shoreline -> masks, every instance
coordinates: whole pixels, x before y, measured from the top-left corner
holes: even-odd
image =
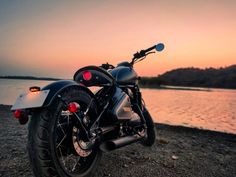
[[[95,177],[110,176],[114,177],[127,176],[139,177],[143,176],[152,177],[158,176],[162,177],[171,176],[215,176],[230,177],[236,176],[236,135],[234,134],[220,132],[180,126],[175,126],[163,124],[155,124],[157,135],[156,143],[150,148],[144,147],[137,143],[108,153],[104,153],[96,174]],[[22,126],[14,119],[9,106],[3,105],[0,104],[0,147],[1,151],[0,162],[0,176],[7,177],[32,177],[32,171],[29,166],[30,166],[26,149],[27,137],[27,125]]]
[[[184,86],[166,85],[144,85],[140,84],[140,88],[153,89],[159,89],[174,90],[178,90],[195,91],[212,91],[212,89],[219,89],[232,90],[236,90],[236,88],[218,87],[211,87],[193,86]],[[0,76],[0,79],[19,80],[27,80],[38,81],[36,80],[43,81],[51,81],[68,80],[72,80],[70,79],[52,78],[33,77],[8,77]]]
[[[0,79],[4,79],[15,80],[34,80],[49,81],[56,81],[61,80],[63,79],[57,78],[53,78],[41,77],[27,76],[0,76]]]

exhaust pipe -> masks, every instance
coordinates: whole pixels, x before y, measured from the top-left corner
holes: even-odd
[[[143,139],[144,137],[144,135],[141,136],[137,134],[130,136],[122,137],[118,139],[110,140],[105,142],[100,145],[100,150],[102,150],[104,152],[108,152],[122,147],[133,143],[136,142],[137,142]]]

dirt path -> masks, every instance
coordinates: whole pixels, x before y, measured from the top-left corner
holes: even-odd
[[[131,145],[121,149],[108,153],[104,154],[96,175],[96,177],[108,176],[115,177],[131,176],[134,177],[154,177],[183,176],[190,177],[188,176],[206,177],[213,176],[232,177],[236,177],[236,135],[226,134],[222,133],[183,127],[158,124],[157,127],[157,133],[158,137],[155,145],[151,148],[144,148],[138,144]],[[33,177],[26,150],[27,130],[27,126],[21,126],[13,118],[8,106],[0,105],[0,173],[0,177]]]

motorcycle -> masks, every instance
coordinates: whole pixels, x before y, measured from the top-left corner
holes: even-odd
[[[30,118],[28,129],[28,141],[27,148],[34,175],[38,177],[50,176],[69,177],[85,177],[93,175],[100,160],[103,152],[107,152],[138,142],[145,146],[152,146],[155,141],[155,130],[153,120],[144,103],[138,84],[139,77],[133,68],[134,64],[142,60],[148,55],[155,52],[152,50],[161,51],[164,49],[164,45],[160,43],[147,49],[134,54],[131,62],[125,62],[119,63],[116,67],[107,63],[100,66],[87,66],[80,69],[74,74],[73,80],[61,80],[50,84],[42,88],[35,86],[29,88],[29,93],[21,94],[17,99],[11,110],[14,111],[14,116],[18,119],[20,124],[26,124]],[[92,92],[89,88],[95,86],[99,88],[96,92]]]

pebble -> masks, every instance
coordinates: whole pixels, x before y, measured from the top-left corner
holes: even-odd
[[[159,143],[164,144],[168,144],[170,142],[167,140],[163,139],[159,139]]]
[[[178,156],[174,155],[172,155],[172,159],[175,160],[179,159],[178,158]]]
[[[104,173],[103,176],[111,176],[111,174],[110,173],[106,174],[108,173]]]
[[[130,167],[126,164],[124,164],[123,167],[127,168]]]

